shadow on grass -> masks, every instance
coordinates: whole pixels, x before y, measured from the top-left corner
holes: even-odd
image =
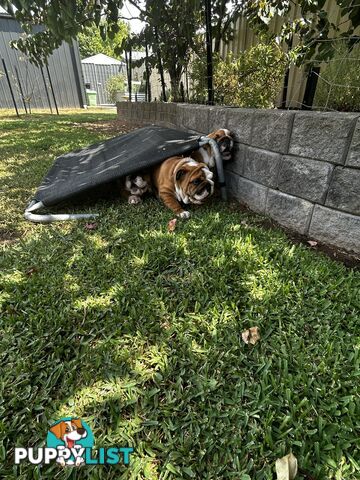
[[[10,248],[5,259],[3,307],[6,316],[1,339],[3,403],[1,419],[2,444],[8,454],[1,468],[6,478],[37,478],[30,465],[12,466],[13,446],[43,446],[49,424],[64,415],[78,415],[87,420],[94,433],[97,447],[132,445],[136,449],[130,467],[86,467],[78,471],[60,471],[56,466],[40,468],[41,478],[208,479],[241,479],[244,473],[257,480],[273,478],[274,460],[292,450],[306,469],[319,479],[353,478],[356,473],[357,387],[356,377],[359,360],[356,336],[360,275],[299,246],[292,246],[279,231],[266,231],[251,224],[251,217],[235,213],[218,204],[194,212],[194,220],[180,223],[174,235],[166,231],[169,214],[153,200],[139,207],[98,204],[102,216],[95,231],[85,231],[82,224],[40,226],[34,236]],[[254,325],[260,326],[262,340],[254,347],[243,344],[240,331]]]
[[[104,134],[91,132],[81,125],[86,122],[92,122],[114,116],[110,115],[85,113],[81,115],[62,115],[58,117],[44,114],[40,114],[20,119],[5,119],[0,122],[0,155],[2,159],[0,174],[0,188],[4,194],[1,204],[2,215],[4,221],[1,227],[3,231],[18,235],[23,233],[21,219],[25,208],[56,157],[62,154],[85,146],[107,138]]]

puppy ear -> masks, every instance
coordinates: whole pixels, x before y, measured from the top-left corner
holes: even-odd
[[[50,431],[59,439],[61,439],[63,434],[64,430],[63,426],[64,422],[59,422],[50,428]]]
[[[75,424],[76,427],[79,428],[83,428],[82,425],[81,419],[77,418],[78,419],[72,419],[72,423]]]
[[[177,182],[179,180],[185,175],[186,171],[183,169],[179,169],[176,173],[176,178]]]
[[[206,136],[210,138],[216,139],[218,131],[215,131],[210,133]]]

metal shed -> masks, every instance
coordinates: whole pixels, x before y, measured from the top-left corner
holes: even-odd
[[[121,74],[125,74],[126,70],[124,63],[116,59],[103,54],[96,54],[81,61],[84,79],[86,88],[97,92],[97,105],[107,105],[112,103],[106,91],[106,83],[109,78],[115,75]]]
[[[83,82],[79,49],[76,41],[69,44],[64,42],[48,59],[48,69],[44,68],[42,73],[41,69],[35,66],[20,52],[10,47],[10,41],[15,40],[24,33],[19,23],[10,16],[0,12],[0,71],[4,72],[4,63],[9,76],[16,103],[19,110],[24,108],[24,97],[29,99],[30,108],[49,108],[49,100],[53,108],[55,104],[51,89],[52,84],[55,98],[58,107],[82,107],[86,104],[84,82]],[[9,85],[6,76],[2,75],[0,79],[0,108],[14,108]]]

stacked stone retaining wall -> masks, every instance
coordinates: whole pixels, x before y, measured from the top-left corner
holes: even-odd
[[[270,217],[283,226],[322,242],[360,254],[360,113],[316,112],[246,109],[170,103],[136,103],[122,102],[117,104],[119,118],[137,123],[173,126],[199,133],[208,133],[220,127],[228,128],[234,135],[236,142],[234,160],[226,165],[227,184],[230,194],[253,210]]]

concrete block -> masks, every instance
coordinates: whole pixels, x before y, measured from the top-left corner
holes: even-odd
[[[242,203],[246,204],[250,209],[256,212],[260,213],[264,213],[265,211],[267,188],[263,186],[239,176],[237,174],[226,171],[226,178],[229,195],[235,198]]]
[[[340,210],[343,210],[356,215],[360,215],[360,170],[350,168],[336,167],[331,182],[326,202],[326,206],[333,207]]]
[[[244,167],[243,174],[245,177],[269,187],[275,187],[281,158],[280,154],[268,151],[250,147],[248,147],[246,159]]]
[[[166,116],[164,112],[164,111],[159,108],[158,108],[156,112],[155,119],[156,123],[160,122],[165,121]]]
[[[346,164],[347,166],[358,167],[360,168],[360,119],[358,119],[356,125],[354,132],[349,150],[348,158]]]
[[[175,114],[177,110],[178,104],[174,103],[169,103],[163,102],[165,103],[159,103],[159,105],[161,105],[162,110],[168,114],[169,115]]]
[[[280,167],[277,187],[282,191],[317,203],[324,203],[330,180],[331,174],[334,168],[333,164],[328,163],[311,159],[305,159],[300,157],[284,156]]]
[[[291,134],[292,124],[294,116],[293,112],[277,110],[253,110],[253,125],[252,130],[251,145],[260,148],[282,153],[287,153],[288,149],[289,139]]]
[[[232,108],[228,108],[226,111],[227,120],[226,121],[227,127],[231,132],[234,137],[235,141],[247,144],[251,144],[251,134],[253,118],[253,109]]]
[[[185,128],[189,130],[195,131],[199,133],[203,133],[207,134],[209,132],[208,127],[208,118],[209,110],[207,106],[201,105],[196,105],[178,104],[177,110],[178,112],[177,123]]]
[[[140,113],[142,117],[142,119],[147,121],[149,120],[153,120],[150,110],[150,108],[148,106],[149,104],[144,103],[144,105],[142,109],[140,109]]]
[[[350,251],[360,254],[360,217],[321,206],[316,205],[314,211],[311,222],[309,232],[309,236],[318,240],[344,249]]]
[[[301,113],[296,113],[291,137],[289,153],[300,156],[313,158],[323,160],[337,164],[344,164],[347,150],[353,130],[354,122],[358,115],[349,113],[332,112],[328,113],[318,112],[303,112]]]
[[[207,107],[208,111],[208,132],[205,133],[210,133],[216,130],[223,128],[227,128],[227,124],[226,107],[212,106],[211,107]]]
[[[247,151],[248,147],[243,144],[239,144],[235,143],[233,151],[233,157],[231,161],[224,163],[224,168],[229,171],[237,174],[243,176],[244,168],[246,160]]]
[[[117,117],[120,119],[127,119],[129,116],[129,110],[127,102],[118,102],[116,103],[117,109]]]
[[[268,215],[280,224],[293,230],[301,234],[305,234],[307,231],[313,208],[313,204],[303,199],[280,192],[275,190],[269,189],[266,205],[266,214]]]

